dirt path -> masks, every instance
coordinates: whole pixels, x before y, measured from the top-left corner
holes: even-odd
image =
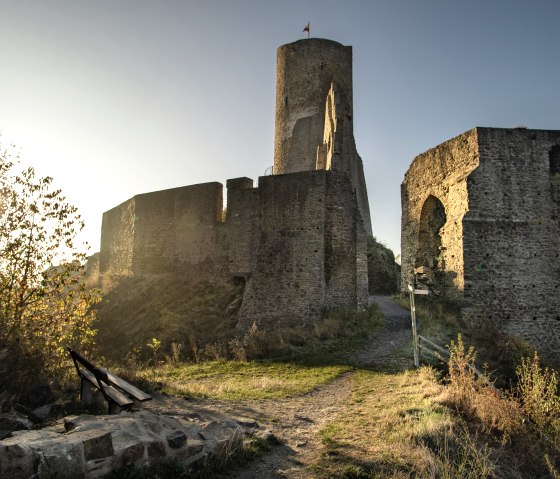
[[[346,373],[329,383],[311,392],[291,398],[268,400],[223,401],[207,399],[189,400],[187,408],[193,414],[219,419],[225,416],[236,418],[249,418],[269,429],[281,441],[281,445],[273,447],[271,451],[241,470],[235,470],[222,477],[241,479],[274,479],[278,478],[301,479],[310,477],[306,467],[314,463],[321,449],[316,435],[324,425],[332,421],[341,409],[345,407],[352,391],[351,382],[353,373]],[[393,371],[402,370],[411,366],[411,361],[404,349],[411,339],[409,314],[386,297],[380,296],[370,296],[370,303],[377,303],[386,319],[385,326],[363,349],[348,357],[348,363],[360,367]],[[168,396],[158,396],[153,406],[163,413],[184,413],[185,407],[184,400]]]
[[[377,304],[386,320],[385,327],[360,351],[349,360],[357,366],[372,369],[381,369],[385,371],[399,371],[411,366],[410,356],[411,352],[411,326],[410,313],[395,303],[387,296],[369,296],[370,304]]]

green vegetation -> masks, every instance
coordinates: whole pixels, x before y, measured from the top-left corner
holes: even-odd
[[[60,190],[52,188],[52,177],[37,178],[32,167],[17,173],[18,157],[12,149],[0,149],[0,395],[10,393],[21,394],[31,382],[60,377],[67,363],[65,346],[79,346],[82,350],[92,346],[93,331],[91,325],[95,315],[89,309],[98,299],[97,291],[86,291],[83,268],[85,255],[76,250],[76,236],[84,226],[74,206],[69,205]]]
[[[560,412],[556,373],[540,366],[538,356],[524,359],[518,369],[518,386],[501,397],[485,383],[478,380],[468,365],[477,355],[473,347],[466,348],[460,337],[450,345],[449,375],[444,384],[430,367],[394,374],[359,370],[354,376],[353,395],[346,409],[319,432],[323,447],[320,460],[312,467],[318,478],[500,478],[559,477]]]
[[[441,436],[454,424],[449,408],[437,403],[435,399],[441,391],[441,387],[436,381],[431,370],[423,369],[419,372],[407,372],[395,374],[367,371],[359,371],[354,375],[352,396],[345,411],[335,420],[322,429],[320,436],[323,447],[321,458],[313,469],[319,478],[333,478],[422,477],[433,461],[433,456],[424,444],[430,438]]]
[[[244,335],[235,334],[235,318],[242,292],[239,287],[222,288],[171,275],[165,278],[127,278],[115,285],[98,309],[102,316],[98,323],[106,357],[125,358],[123,368],[117,371],[145,388],[186,397],[199,397],[235,401],[285,398],[305,394],[345,374],[351,374],[350,398],[319,430],[320,452],[308,473],[318,478],[497,478],[560,477],[560,402],[557,372],[541,365],[541,358],[522,341],[508,336],[490,323],[473,327],[461,321],[458,309],[453,304],[417,297],[417,311],[420,333],[441,344],[449,344],[450,359],[444,380],[430,366],[403,372],[375,371],[353,368],[351,355],[384,324],[376,307],[365,313],[353,314],[325,310],[323,320],[312,327],[293,328],[264,334],[255,323]],[[7,150],[0,152],[0,406],[25,390],[31,383],[43,379],[60,380],[69,366],[63,346],[69,345],[90,353],[93,346],[92,307],[98,300],[98,292],[85,289],[82,254],[75,249],[76,235],[83,225],[75,209],[67,203],[59,190],[52,189],[50,178],[36,179],[33,169],[13,173],[17,158]],[[193,472],[176,462],[162,462],[142,471],[126,468],[112,474],[112,478],[212,477],[268,452],[270,445],[254,437],[237,458]],[[514,379],[512,388],[500,394],[476,377],[469,366],[478,356],[504,377]],[[392,256],[372,238],[368,258],[373,265],[394,265]],[[393,284],[389,268],[378,268],[377,284]],[[123,343],[122,337],[131,337],[131,343]],[[476,344],[478,352],[464,343]],[[407,309],[407,299],[399,299]]]
[[[350,370],[349,366],[313,366],[284,362],[264,362],[215,361],[195,364],[186,364],[175,367],[171,366],[164,366],[160,368],[140,371],[136,378],[144,382],[158,384],[163,392],[188,397],[207,397],[230,400],[280,398],[304,393],[312,390]]]
[[[162,350],[160,339],[154,338],[147,342],[141,354],[137,356],[129,356],[125,367],[114,366],[120,375],[124,376],[148,389],[160,389],[167,393],[184,396],[208,397],[228,400],[278,398],[308,392],[352,369],[348,361],[349,354],[374,335],[383,323],[383,318],[377,306],[373,306],[365,313],[327,312],[324,320],[311,328],[277,330],[265,335],[254,324],[245,335],[226,341],[210,343],[203,347],[191,340],[186,356],[190,361],[184,362],[185,355],[183,344],[172,342],[170,354]]]
[[[240,293],[239,288],[232,287],[220,287],[183,276],[165,275],[122,278],[106,289],[103,300],[97,307],[98,321],[94,324],[98,330],[97,340],[102,354],[119,362],[130,352],[138,359],[144,361],[154,357],[154,350],[146,347],[154,337],[161,343],[156,355],[162,360],[164,355],[178,354],[178,359],[196,359],[203,348],[212,343],[227,343],[231,338],[235,329],[238,297]]]
[[[394,253],[384,245],[376,240],[376,237],[368,237],[367,249],[369,290],[370,294],[392,294],[398,292],[400,281],[400,267],[395,261]]]
[[[363,343],[382,326],[384,319],[376,306],[370,307],[367,311],[356,313],[337,310],[325,311],[323,319],[311,327],[305,325],[289,328],[280,328],[264,333],[255,323],[241,336],[235,329],[236,319],[225,312],[232,310],[227,306],[235,302],[238,294],[235,289],[225,292],[219,288],[166,276],[157,280],[146,278],[129,278],[120,284],[132,293],[108,294],[98,309],[101,319],[96,323],[99,328],[98,338],[103,347],[101,351],[107,358],[115,359],[118,364],[125,360],[129,369],[142,369],[149,365],[168,363],[235,360],[244,361],[255,359],[267,360],[310,361],[314,364],[323,363],[336,363],[351,349]],[[146,301],[139,307],[138,295],[142,295]],[[169,308],[168,303],[174,305],[173,312]],[[123,336],[129,340],[122,341]]]

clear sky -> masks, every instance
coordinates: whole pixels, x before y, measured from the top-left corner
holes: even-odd
[[[41,175],[50,175],[82,213],[87,223],[86,240],[98,251],[102,213],[134,195],[155,190],[244,176],[256,179],[273,163],[276,47],[305,37],[303,26],[311,21],[311,35],[354,46],[354,121],[357,149],[363,158],[375,236],[398,253],[400,249],[400,183],[412,159],[424,151],[475,126],[512,127],[518,125],[546,129],[560,129],[560,1],[535,0],[308,0],[0,0],[0,127],[3,144],[16,143],[27,163],[33,164]]]

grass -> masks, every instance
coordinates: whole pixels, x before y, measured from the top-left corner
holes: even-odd
[[[397,375],[363,370],[356,372],[353,378],[353,394],[346,410],[335,420],[321,430],[320,437],[323,447],[321,458],[313,469],[318,478],[335,478],[420,477],[429,471],[434,460],[433,456],[423,443],[424,438],[440,436],[453,425],[453,419],[449,409],[435,401],[442,388],[436,381],[432,370],[423,369],[419,372],[409,371]]]
[[[233,361],[215,361],[209,362],[176,366],[167,366],[138,372],[137,378],[150,384],[159,384],[162,391],[170,394],[188,397],[202,397],[229,400],[254,399],[269,399],[287,397],[308,392],[332,380],[351,369],[349,366],[336,365],[316,366],[284,362],[269,362],[253,361],[249,362]]]
[[[433,368],[424,367],[417,371],[392,372],[355,369],[340,360],[359,343],[358,330],[371,332],[375,313],[351,325],[352,334],[347,334],[339,317],[331,316],[313,332],[315,339],[308,346],[302,345],[292,349],[288,360],[216,361],[181,364],[169,364],[137,371],[135,379],[147,385],[156,386],[167,393],[189,397],[205,397],[233,401],[283,398],[303,394],[321,386],[347,372],[352,371],[351,394],[344,408],[319,430],[320,453],[306,474],[317,479],[343,478],[350,479],[400,478],[447,479],[559,477],[560,454],[554,448],[560,435],[560,401],[556,395],[557,380],[555,374],[541,369],[536,357],[521,364],[524,388],[518,397],[510,396],[502,398],[475,378],[464,366],[476,355],[460,342],[452,344],[452,373],[443,382]],[[440,304],[420,302],[417,309],[422,333],[445,345],[462,325],[456,311]],[[248,443],[241,464],[266,452],[268,448]],[[172,472],[176,465],[171,464],[168,471],[139,477],[187,477],[185,471]],[[533,426],[541,420],[545,432],[553,438],[552,446]],[[207,471],[203,477],[217,477]]]

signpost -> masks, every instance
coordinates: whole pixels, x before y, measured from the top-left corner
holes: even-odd
[[[418,339],[416,319],[415,308],[415,302],[414,298],[415,294],[424,295],[430,294],[428,290],[424,290],[414,289],[412,285],[408,285],[410,300],[410,304],[412,324],[412,333],[413,345],[414,361],[415,367],[418,368],[419,366],[419,361],[420,357],[419,352],[419,344]]]

